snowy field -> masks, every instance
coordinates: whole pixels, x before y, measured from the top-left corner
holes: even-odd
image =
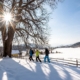
[[[75,58],[80,59],[80,48],[58,48],[56,49],[53,50],[54,54],[56,51],[61,53],[55,54],[52,55],[54,56],[50,55],[50,57],[59,58]]]
[[[47,63],[41,62],[43,63],[37,62],[30,62],[28,59],[28,57],[24,58],[26,59],[14,58],[6,58],[0,59],[0,80],[80,80],[80,67],[65,65],[57,62],[51,61],[51,63]],[[54,53],[50,54],[50,58],[68,58],[66,59],[71,58],[76,58],[80,59],[80,48],[60,48],[53,50],[53,52]],[[44,58],[44,55],[40,55],[41,58]],[[59,52],[61,52],[56,54],[56,51]],[[35,55],[34,58],[35,60]]]
[[[80,80],[80,68],[76,67],[75,67],[64,65],[57,63],[54,62],[48,63],[41,62],[43,63],[35,62],[30,62],[26,59],[21,59],[11,58],[13,59],[7,58],[2,58],[4,59],[0,59],[0,80]]]
[[[56,48],[58,49],[54,49],[52,52],[54,53],[50,53],[50,56],[49,54],[50,58],[75,58],[80,59],[80,48]],[[12,54],[19,53],[19,51],[17,50],[12,50]],[[26,53],[26,51],[22,51],[23,54],[21,55],[25,55]],[[39,55],[42,57],[44,57],[44,55]],[[43,52],[45,51],[43,50],[42,50]],[[58,52],[60,53],[55,53]],[[35,54],[34,53],[34,55],[35,55]]]

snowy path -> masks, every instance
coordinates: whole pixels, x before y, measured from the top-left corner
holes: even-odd
[[[22,59],[14,59],[16,58],[11,59],[7,58],[9,59],[0,59],[0,80],[80,80],[80,68],[76,67],[66,66],[68,65],[64,65],[57,63],[53,63],[55,62],[51,63],[44,63],[34,62],[30,62],[26,60]]]

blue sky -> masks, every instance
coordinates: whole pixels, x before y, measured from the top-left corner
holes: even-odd
[[[72,44],[80,41],[80,0],[65,0],[61,3],[58,3],[57,7],[54,11],[53,9],[51,16],[50,14],[50,19],[49,24],[51,32],[50,30],[51,37],[50,35],[49,39],[49,44],[53,46],[63,45]]]

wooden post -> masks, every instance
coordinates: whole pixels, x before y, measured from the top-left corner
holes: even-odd
[[[78,60],[76,58],[76,65],[78,68]]]

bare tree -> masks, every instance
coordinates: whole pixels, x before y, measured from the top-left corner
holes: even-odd
[[[48,14],[45,6],[46,4],[52,8],[54,9],[58,2],[59,1],[61,0],[0,0],[1,1],[0,6],[0,30],[2,34],[3,48],[3,55],[5,58],[8,54],[9,57],[11,57],[12,43],[13,39],[16,38],[23,39],[21,40],[25,41],[25,44],[28,40],[28,42],[30,41],[43,44],[43,43],[47,42],[47,30],[46,32],[47,28],[46,25],[48,21]],[[8,24],[7,26],[5,22],[3,19],[4,16],[3,15],[4,12],[8,12],[12,14],[12,19]]]

